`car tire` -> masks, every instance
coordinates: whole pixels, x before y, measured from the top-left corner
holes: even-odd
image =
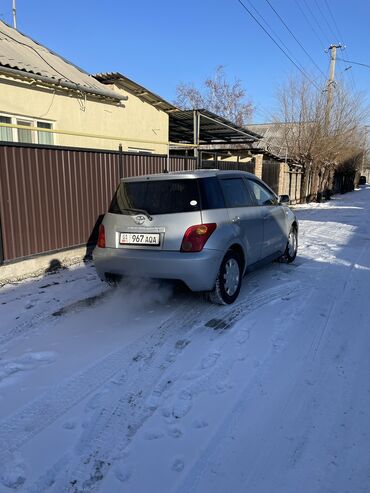
[[[228,251],[222,261],[216,280],[214,288],[212,291],[208,293],[208,298],[212,303],[222,305],[232,304],[238,296],[240,291],[242,279],[242,261],[240,255],[232,251]]]
[[[298,232],[296,227],[292,226],[289,233],[286,248],[284,254],[280,257],[280,261],[283,262],[288,263],[292,263],[295,259],[297,254],[298,246]]]

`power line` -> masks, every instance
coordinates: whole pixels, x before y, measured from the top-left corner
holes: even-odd
[[[295,1],[302,14],[305,18],[312,31],[313,31],[318,40],[322,43],[322,39],[312,24],[302,8],[298,2],[298,0]],[[331,18],[342,41],[343,41],[343,37],[340,32],[337,24],[334,17],[327,0],[325,0],[325,4]],[[308,10],[319,29],[323,32],[319,22],[314,14],[312,10],[309,6],[306,0],[303,0],[307,10]],[[334,31],[330,26],[326,17],[323,11],[318,4],[318,0],[314,0],[323,18],[328,26],[330,31],[334,33],[334,37],[338,37],[337,36]],[[354,77],[352,71],[347,70],[346,77],[347,75],[350,81],[353,91],[356,91],[356,85]],[[343,72],[346,72],[344,69]]]
[[[275,31],[273,29],[271,26],[252,3],[251,0],[246,0],[260,18],[265,25],[286,50],[290,55],[293,59],[293,55],[292,53],[288,47]],[[297,64],[302,68],[300,69],[305,70],[303,66],[297,62]]]
[[[344,39],[344,38],[339,28],[332,11],[328,2],[328,0],[324,0],[325,2],[326,7],[328,11],[336,30],[339,35],[339,38],[343,43]],[[356,85],[354,76],[352,72],[353,71],[349,71],[349,78],[350,78],[353,90],[356,91]]]
[[[274,12],[280,20],[291,35],[294,39],[299,45],[307,56],[308,56],[311,61],[324,77],[325,78],[327,77],[326,76],[314,60],[294,34],[279,14],[276,10],[272,5],[269,0],[266,0],[266,1],[270,7]]]
[[[321,32],[323,34],[324,38],[328,36],[322,28],[316,17],[313,12],[311,8],[307,2],[306,0],[303,0],[303,2],[305,5],[308,12],[310,12],[310,13],[318,28]],[[328,37],[327,40],[329,40]]]
[[[370,68],[370,65],[368,64],[366,64],[354,61],[338,58],[338,60],[348,63],[349,63],[362,66],[368,68]]]
[[[323,48],[326,44],[322,39],[316,30],[311,23],[311,22],[302,8],[298,1],[299,0],[295,0],[295,2],[302,14],[306,20],[307,23],[319,41],[319,43]]]
[[[341,73],[345,75],[351,86],[352,91],[354,92],[356,91],[355,84],[352,72],[351,70],[352,66],[349,66],[345,63],[339,58],[337,58],[337,60],[340,65],[343,69]]]
[[[334,16],[327,0],[324,0],[325,4],[336,30],[339,35],[339,40],[342,41],[344,40],[339,29]]]
[[[315,3],[320,14],[330,32],[334,39],[337,37],[338,32],[339,36],[338,40],[343,39],[343,37],[339,31],[339,29],[335,21],[335,19],[327,0],[325,0],[325,4],[331,20],[331,22],[328,21],[327,15],[321,7],[319,1],[315,0]],[[343,72],[347,78],[350,83],[351,87],[354,92],[356,91],[356,86],[354,78],[352,71],[348,70],[348,67],[344,67]],[[336,28],[337,34],[332,26],[333,24]],[[344,45],[341,49],[345,49]]]
[[[237,0],[241,5],[248,13],[261,28],[268,36],[279,49],[293,64],[311,84],[315,86],[317,90],[321,91],[321,90],[317,84],[313,81],[310,78],[297,64],[280,45],[271,35],[259,21],[241,0]]]
[[[333,36],[334,40],[336,38],[336,34],[329,23],[323,11],[320,6],[319,2],[316,0],[315,1],[315,3],[317,7],[320,14],[329,30]],[[341,40],[337,40],[338,42]]]

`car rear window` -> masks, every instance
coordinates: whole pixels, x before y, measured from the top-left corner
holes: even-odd
[[[129,182],[121,182],[114,196],[108,212],[119,214],[129,214],[131,209],[139,209],[144,210],[152,215],[198,211],[200,207],[199,192],[196,179],[180,179],[176,180],[152,180]]]

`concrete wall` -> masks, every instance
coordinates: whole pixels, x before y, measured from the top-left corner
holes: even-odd
[[[87,247],[82,247],[54,253],[20,261],[5,265],[0,266],[0,287],[1,287],[7,284],[16,282],[33,277],[38,277],[55,271],[61,268],[67,268],[72,265],[87,261],[91,259],[91,252],[87,251]]]
[[[48,88],[2,76],[0,76],[0,113],[7,113],[13,116],[19,116],[36,118],[53,122],[55,130],[89,133],[133,139],[132,141],[103,139],[54,134],[54,143],[57,145],[117,150],[121,142],[123,150],[142,149],[161,154],[167,154],[167,145],[159,143],[168,141],[169,121],[166,113],[143,101],[135,95],[109,85],[110,89],[128,96],[128,100],[123,102],[125,107],[105,102],[101,99],[77,97],[76,93]]]

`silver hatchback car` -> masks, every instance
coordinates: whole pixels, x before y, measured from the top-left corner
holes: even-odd
[[[197,170],[141,176],[122,179],[99,229],[98,243],[92,254],[99,277],[109,282],[115,281],[122,276],[147,277],[161,279],[182,280],[192,291],[205,291],[212,302],[222,304],[232,304],[238,296],[245,271],[267,260],[281,259],[291,263],[296,257],[298,242],[298,222],[294,214],[287,205],[289,197],[283,196],[279,199],[270,188],[253,174],[239,171]]]

